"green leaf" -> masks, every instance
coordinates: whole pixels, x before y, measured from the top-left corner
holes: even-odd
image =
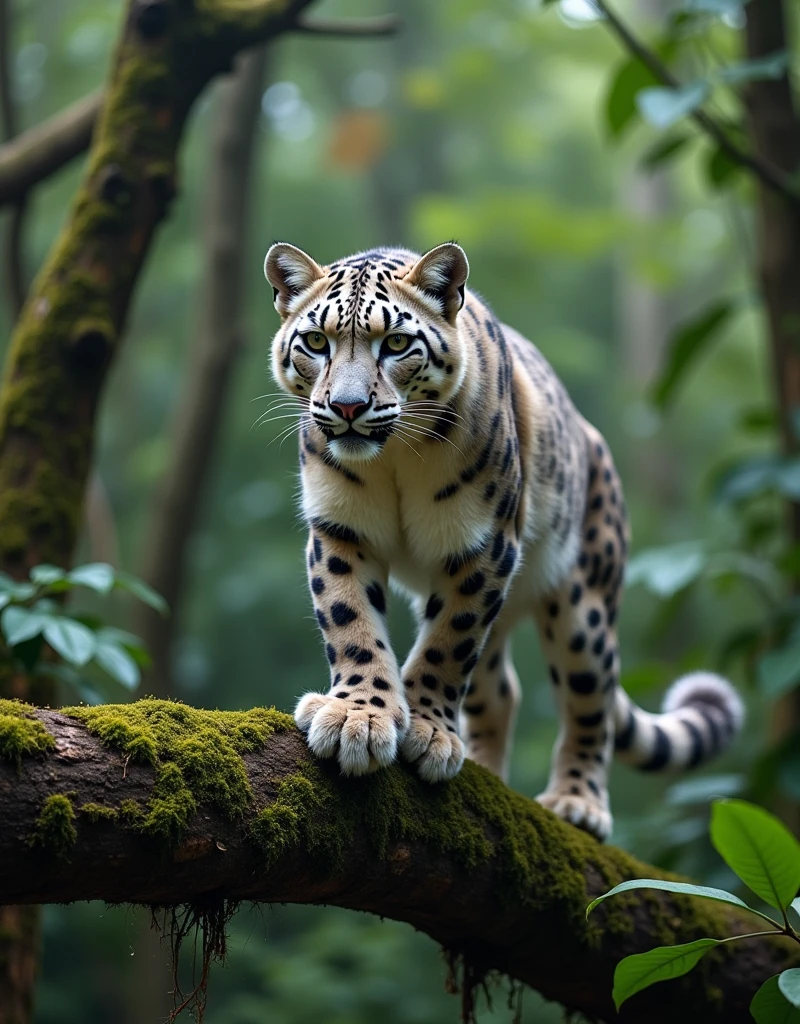
[[[626,574],[626,581],[629,586],[640,582],[660,597],[670,597],[697,579],[707,564],[707,556],[700,545],[690,542],[642,551],[631,559]]]
[[[657,80],[650,70],[636,58],[629,58],[619,64],[612,78],[605,104],[606,121],[610,135],[614,139],[619,138],[629,124],[633,121],[637,114],[636,96],[643,89],[655,84]]]
[[[790,691],[800,679],[800,638],[796,638],[782,647],[768,652],[759,659],[757,666],[757,678],[760,690],[767,698],[774,699]]]
[[[116,580],[116,585],[128,591],[144,603],[164,616],[169,615],[169,607],[164,598],[145,582],[127,573],[117,573]]]
[[[638,109],[643,119],[660,130],[671,126],[698,108],[708,97],[711,91],[709,82],[704,79],[700,79],[677,88],[659,86],[643,89],[637,93],[635,100]]]
[[[64,571],[57,566],[46,564],[43,564],[32,567],[29,574],[31,581],[39,585],[48,585],[64,579],[65,575]]]
[[[623,959],[616,967],[612,994],[617,1010],[630,997],[657,982],[676,978],[688,973],[710,949],[719,945],[721,940],[702,938],[689,943],[653,949],[645,953],[631,955]]]
[[[785,999],[779,988],[778,976],[773,976],[764,983],[754,997],[750,1005],[750,1011],[757,1024],[800,1024],[800,1012]]]
[[[676,156],[683,151],[689,142],[693,141],[693,136],[685,134],[672,134],[660,140],[646,151],[640,162],[642,169],[653,170],[670,161]]]
[[[93,632],[79,622],[66,618],[49,618],[44,628],[43,633],[45,639],[50,646],[70,664],[80,666],[86,664],[94,655],[96,648],[96,641]]]
[[[91,563],[74,568],[67,577],[72,584],[86,587],[104,595],[109,593],[115,584],[115,574],[112,566],[106,563]]]
[[[35,595],[37,591],[37,586],[29,582],[19,582],[9,577],[4,573],[0,573],[0,592],[10,595],[11,599],[17,601],[24,601],[29,599]]]
[[[666,408],[680,382],[691,364],[731,317],[734,307],[730,301],[723,300],[714,303],[704,309],[695,318],[680,325],[669,341],[666,364],[655,385],[651,398],[660,409]]]
[[[788,907],[800,889],[800,844],[782,823],[767,811],[744,801],[732,799],[715,802],[712,806],[710,834],[713,845],[726,862],[750,889],[771,906],[780,909]]]
[[[40,634],[48,621],[47,617],[29,609],[17,606],[11,605],[4,609],[0,617],[0,627],[9,646],[13,647]]]
[[[684,9],[689,11],[721,15],[728,15],[738,13],[748,0],[688,0],[684,5]]]
[[[786,73],[789,65],[789,56],[787,50],[782,50],[767,56],[738,62],[721,69],[718,77],[727,84],[736,85],[758,80],[778,79]]]
[[[117,644],[107,641],[98,641],[94,659],[98,666],[114,679],[128,689],[133,690],[139,685],[141,675],[138,665],[126,650]]]
[[[795,1008],[800,1009],[800,969],[795,968],[783,971],[778,978],[778,986],[782,994],[789,1003]]]
[[[731,904],[748,909],[747,904],[734,895],[723,890],[690,884],[654,879],[634,879],[622,883],[614,887],[608,892],[592,901],[587,908],[586,913],[587,918],[592,909],[610,896],[620,893],[638,889],[655,889],[668,892],[701,897]]]

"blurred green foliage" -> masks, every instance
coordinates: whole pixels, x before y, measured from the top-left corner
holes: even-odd
[[[676,783],[616,769],[612,783],[616,841],[643,857],[713,884],[734,884],[712,856],[706,838],[709,798],[754,790],[800,795],[800,762],[792,745],[768,754],[763,725],[771,696],[794,681],[797,610],[786,604],[785,577],[799,561],[786,544],[779,493],[796,493],[796,465],[778,464],[762,310],[753,299],[750,185],[683,121],[664,131],[642,121],[672,122],[676,97],[636,98],[655,81],[623,53],[580,0],[539,7],[535,0],[405,0],[403,33],[394,39],[354,41],[290,37],[274,46],[264,95],[247,252],[246,340],[191,554],[191,571],[175,657],[175,696],[197,705],[242,708],[273,703],[285,709],[326,673],[304,580],[294,442],[276,440],[282,423],[252,428],[270,393],[269,342],[278,322],[260,269],[271,240],[290,239],[323,262],[375,244],[400,243],[421,249],[455,236],[468,249],[472,286],[551,360],[582,412],[607,435],[625,482],[637,553],[656,548],[638,560],[621,624],[624,675],[638,701],[655,708],[662,685],[687,668],[722,666],[747,693],[749,729],[734,750],[707,772]],[[403,1024],[458,1020],[458,1003],[444,991],[445,965],[433,943],[402,925],[324,908],[243,909],[233,923],[228,965],[212,973],[208,1024],[264,1021]],[[102,410],[96,462],[113,510],[122,569],[137,572],[153,490],[166,466],[170,423],[191,354],[201,254],[200,230],[213,88],[194,110],[181,161],[181,193],[149,259]],[[164,986],[153,955],[139,949],[147,913],[92,905],[47,908],[37,1024],[142,1024],[147,986]],[[35,124],[102,82],[119,25],[119,0],[16,0],[14,82],[22,123]],[[531,796],[544,786],[556,725],[532,628],[523,627],[515,645],[525,693],[514,756],[511,784]],[[691,83],[737,61],[737,5],[643,26],[664,60],[680,54]],[[28,224],[25,259],[31,272],[41,263],[62,222],[81,169],[75,165],[37,190]],[[330,0],[318,8],[326,16],[364,15],[392,9],[389,0]],[[526,992],[522,1021],[558,1021],[562,1013]],[[404,650],[410,641],[410,618],[400,604],[390,613],[395,644]],[[736,98],[716,76],[713,103],[736,124]],[[124,629],[130,608],[115,597],[102,602],[103,617]],[[512,1019],[499,991],[492,1020]],[[644,319],[630,314],[643,297],[652,310]],[[90,557],[85,539],[75,561]]]

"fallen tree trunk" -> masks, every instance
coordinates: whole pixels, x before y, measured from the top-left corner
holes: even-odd
[[[131,705],[46,711],[5,701],[0,708],[0,866],[0,902],[39,903],[90,899],[154,905],[194,904],[207,909],[242,900],[336,905],[408,922],[466,960],[472,976],[494,969],[533,987],[549,998],[605,1021],[749,1022],[749,1000],[763,981],[797,957],[787,940],[748,940],[714,959],[713,953],[685,979],[656,986],[631,1000],[617,1016],[611,1001],[613,970],[620,957],[666,943],[754,931],[754,919],[731,907],[650,891],[611,899],[585,921],[587,901],[628,877],[665,877],[616,848],[601,846],[470,762],[452,784],[429,788],[403,765],[357,780],[340,779],[333,765],[313,761],[289,717],[274,711],[211,712],[151,699]]]

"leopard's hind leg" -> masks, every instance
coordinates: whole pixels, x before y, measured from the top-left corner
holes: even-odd
[[[461,732],[467,743],[467,756],[506,780],[513,738],[513,730],[521,697],[520,684],[511,659],[511,646],[507,631],[494,629],[474,670],[462,709]]]

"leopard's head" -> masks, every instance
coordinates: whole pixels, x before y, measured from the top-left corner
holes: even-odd
[[[325,437],[332,456],[341,461],[364,461],[377,456],[393,431],[401,437],[421,437],[436,431],[448,414],[448,405],[463,382],[466,360],[457,325],[469,268],[465,253],[456,243],[441,244],[421,257],[405,250],[391,249],[368,251],[322,267],[303,251],[286,243],[275,243],[267,253],[263,270],[274,291],[275,306],[282,322],[273,342],[273,374],[281,387],[302,402]]]

